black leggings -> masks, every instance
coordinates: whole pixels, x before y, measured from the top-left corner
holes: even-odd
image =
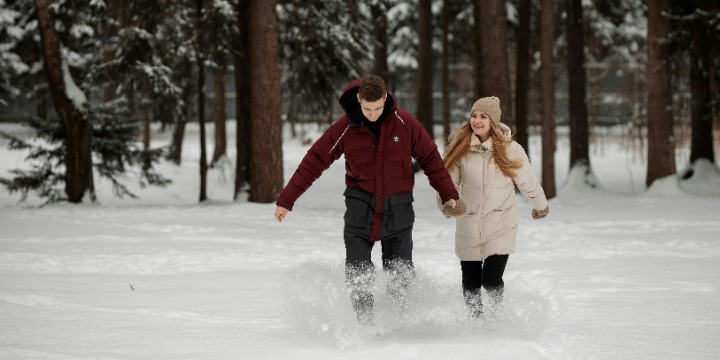
[[[509,255],[491,255],[483,261],[461,261],[462,279],[463,292],[467,296],[471,294],[478,294],[483,286],[491,296],[501,300],[504,287],[503,275],[505,270]]]

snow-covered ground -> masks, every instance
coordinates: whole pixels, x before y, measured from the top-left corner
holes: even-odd
[[[39,208],[18,203],[19,197],[0,188],[0,359],[11,359],[439,359],[720,359],[720,183],[715,167],[691,196],[683,193],[672,178],[644,192],[645,165],[615,135],[592,147],[591,161],[602,190],[578,189],[567,175],[567,140],[559,142],[556,164],[560,196],[550,201],[550,216],[540,221],[531,220],[529,203],[519,197],[521,219],[517,253],[511,256],[506,273],[506,297],[503,311],[479,321],[467,319],[461,294],[459,263],[453,252],[453,222],[441,216],[434,205],[434,193],[422,173],[416,177],[415,260],[418,273],[407,310],[398,314],[384,295],[385,276],[379,270],[376,285],[376,327],[369,330],[357,326],[344,285],[342,226],[344,178],[342,160],[333,165],[302,198],[281,225],[273,219],[274,205],[231,201],[233,174],[231,163],[209,173],[209,201],[199,205],[197,129],[189,127],[182,167],[162,163],[157,169],[175,182],[167,189],[133,187],[142,199],[113,199],[108,182],[98,180],[99,204],[57,204]],[[286,181],[308,148],[288,138],[284,147]],[[0,140],[0,176],[6,177],[8,168],[23,167],[23,153],[8,151],[5,140]],[[540,138],[533,137],[530,147],[531,158],[539,159]],[[21,134],[26,131],[15,125],[0,124],[0,130]],[[166,140],[168,134],[157,134],[158,144]],[[539,175],[540,161],[533,161]],[[373,259],[379,264],[378,248]]]

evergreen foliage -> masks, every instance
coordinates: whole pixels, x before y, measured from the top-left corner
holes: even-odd
[[[202,58],[209,69],[231,71],[244,63],[230,61],[238,53],[237,36],[247,24],[241,24],[241,0],[205,0],[202,20],[205,31],[197,38],[195,0],[145,0],[125,1],[103,0],[55,0],[51,7],[69,71],[85,97],[84,116],[92,126],[93,170],[113,182],[118,196],[133,196],[120,181],[123,175],[137,173],[141,185],[166,185],[169,181],[145,164],[159,160],[161,155],[182,147],[182,136],[174,137],[170,149],[144,149],[138,140],[141,134],[141,114],[164,129],[174,126],[181,135],[185,124],[194,120],[198,90],[197,59]],[[277,0],[281,79],[284,105],[300,114],[315,116],[312,120],[325,122],[337,104],[337,97],[349,80],[373,70],[375,8],[387,16],[387,84],[405,108],[412,108],[412,104],[417,75],[417,0],[325,1]],[[24,141],[2,133],[10,142],[9,149],[28,151],[28,169],[14,169],[9,177],[0,180],[11,192],[36,193],[52,202],[64,199],[64,129],[54,112],[46,78],[34,2],[30,0],[0,0],[0,108],[29,103],[37,107],[18,119],[34,130],[35,139]],[[639,0],[582,1],[585,29],[589,123],[599,124],[598,117],[628,125],[640,134],[645,124],[647,2]],[[674,96],[673,106],[679,124],[686,120],[690,111],[690,68],[698,63],[703,76],[713,79],[706,113],[718,114],[720,73],[720,14],[717,1],[693,2],[671,0],[671,32],[664,44],[671,65]],[[450,76],[454,118],[463,119],[477,79],[471,74],[480,67],[474,53],[474,2],[457,0],[433,1],[434,36],[439,37],[439,19],[441,6],[449,6]],[[556,25],[557,91],[564,100],[566,32],[562,25],[564,5],[555,8]],[[516,0],[506,1],[508,31],[517,26]],[[703,25],[705,42],[700,45],[692,38]],[[433,42],[434,61],[439,61],[441,49],[439,39]],[[531,62],[531,82],[539,63],[537,52]],[[560,121],[566,111],[562,100],[556,107]],[[513,33],[509,31],[510,45],[507,58],[512,59]],[[695,59],[698,47],[705,51],[702,59]],[[530,109],[537,106],[535,97],[530,99]],[[697,11],[698,3],[710,7]]]
[[[116,195],[135,197],[119,179],[144,157],[156,162],[163,149],[142,150],[138,147],[137,140],[139,127],[128,109],[128,100],[123,93],[108,100],[100,96],[106,88],[117,86],[116,76],[121,71],[124,58],[120,57],[104,61],[102,57],[103,41],[97,30],[108,21],[113,21],[106,16],[106,4],[102,1],[94,1],[89,4],[82,1],[60,1],[51,8],[57,21],[56,30],[63,43],[63,49],[72,77],[89,100],[84,107],[85,115],[92,127],[92,138],[93,166],[99,175],[112,181]],[[64,127],[51,110],[48,117],[40,117],[27,114],[22,121],[35,132],[36,141],[24,141],[8,134],[0,134],[10,140],[9,146],[10,150],[25,150],[29,152],[27,159],[31,169],[16,169],[11,171],[12,178],[1,178],[0,182],[11,192],[21,192],[24,200],[31,191],[46,199],[48,203],[65,200],[63,185],[65,181],[64,164],[65,158]],[[5,5],[2,18],[10,24],[2,30],[0,58],[12,61],[0,62],[3,69],[15,69],[4,73],[0,81],[3,96],[11,100],[22,96],[39,99],[47,97],[44,73],[33,3],[29,0],[20,0]],[[166,80],[172,72],[167,66],[146,67],[136,63],[135,69],[142,69],[147,81],[158,94],[168,96],[178,92],[176,87],[169,86]],[[165,185],[170,182],[160,174],[150,170],[143,173],[139,180],[141,184]],[[166,105],[162,96],[157,96],[160,106]],[[156,114],[166,114],[172,111],[156,110]],[[135,53],[143,53],[143,49],[134,48]]]
[[[369,11],[363,5],[345,1],[318,1],[280,0],[278,6],[278,13],[283,81],[283,89],[289,94],[298,96],[304,106],[303,111],[311,113],[327,113],[331,106],[336,103],[338,94],[350,79],[364,74],[364,69],[369,68],[372,45],[371,40],[371,24],[367,15]]]

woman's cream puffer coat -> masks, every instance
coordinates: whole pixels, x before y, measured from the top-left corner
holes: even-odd
[[[507,145],[507,153],[510,160],[521,159],[523,166],[516,170],[516,177],[512,179],[504,175],[495,164],[492,154],[492,140],[490,139],[481,144],[478,136],[472,136],[470,149],[450,172],[453,181],[460,194],[460,198],[467,202],[467,213],[456,219],[456,230],[455,243],[456,255],[463,261],[481,261],[492,255],[499,254],[511,254],[515,251],[518,222],[518,216],[515,201],[515,185],[529,200],[534,209],[543,210],[548,204],[544,191],[535,175],[525,151],[517,142],[513,141]],[[510,129],[503,126],[504,133],[509,139]]]

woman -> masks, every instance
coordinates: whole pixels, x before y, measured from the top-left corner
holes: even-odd
[[[485,288],[493,306],[502,300],[504,284],[502,277],[510,254],[515,250],[518,220],[515,198],[515,186],[528,198],[533,208],[531,216],[535,219],[544,218],[549,211],[546,196],[535,175],[523,148],[511,138],[510,129],[501,122],[501,109],[498,97],[485,97],[476,101],[472,107],[469,121],[462,127],[451,134],[443,161],[456,187],[467,204],[455,209],[444,207],[442,212],[447,216],[456,218],[455,250],[461,262],[463,295],[471,315],[476,317],[482,315],[481,288]]]

